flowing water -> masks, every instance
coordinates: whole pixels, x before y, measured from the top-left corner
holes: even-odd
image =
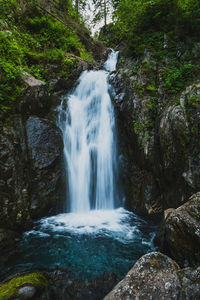
[[[66,197],[65,213],[37,221],[32,231],[25,233],[15,252],[2,262],[1,278],[16,272],[37,268],[69,267],[79,277],[87,280],[99,275],[106,271],[112,271],[122,278],[140,256],[154,249],[152,241],[156,227],[121,207],[118,175],[117,160],[116,133],[114,111],[109,93],[108,74],[116,69],[117,55],[113,50],[104,66],[104,70],[83,72],[79,79],[78,85],[72,93],[64,97],[58,111],[58,124],[63,132],[64,150],[66,169],[67,186]]]
[[[64,146],[64,153],[65,157],[67,174],[69,211],[76,213],[88,212],[92,209],[115,209],[114,193],[117,194],[117,188],[115,184],[117,175],[116,154],[115,119],[112,104],[108,90],[109,86],[107,82],[108,72],[102,70],[98,71],[85,71],[81,76],[77,87],[74,92],[67,97],[67,110],[63,111],[63,103],[66,99],[64,99],[59,109],[59,118],[58,123],[63,132]],[[105,64],[105,68],[109,71],[115,70],[117,59],[117,53],[112,52],[108,60]]]

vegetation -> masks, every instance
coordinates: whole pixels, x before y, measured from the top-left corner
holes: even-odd
[[[114,18],[115,22],[114,29],[115,34],[119,40],[126,40],[129,50],[134,49],[134,51],[139,52],[143,50],[144,46],[153,47],[155,43],[157,44],[162,43],[163,33],[169,34],[172,37],[175,32],[177,38],[186,39],[188,35],[197,36],[200,28],[200,24],[199,20],[200,16],[200,4],[198,0],[126,0],[122,0],[118,3]]]
[[[2,284],[0,287],[0,300],[7,300],[15,298],[18,296],[18,289],[25,284],[29,285],[33,285],[40,288],[44,288],[47,287],[48,283],[47,279],[46,278],[43,274],[38,272],[39,273],[32,273],[24,276],[16,277],[7,282]]]
[[[15,100],[20,96],[22,89],[22,84],[23,72],[27,71],[37,78],[46,81],[49,75],[49,65],[56,63],[60,66],[60,71],[66,76],[70,73],[72,68],[78,61],[74,56],[69,55],[70,52],[77,56],[87,60],[92,61],[92,55],[88,53],[83,45],[80,41],[79,37],[73,30],[53,16],[43,11],[39,6],[37,1],[24,1],[25,9],[21,6],[21,2],[16,0],[8,0],[6,1],[0,0],[0,89],[0,110],[6,113],[12,111],[15,104]],[[70,18],[74,18],[75,13],[69,1],[62,1],[62,5],[65,5],[66,13]]]
[[[158,62],[158,67],[163,67],[162,77],[164,92],[175,94],[180,92],[188,82],[193,80],[200,72],[200,60],[192,57],[191,52],[194,43],[199,41],[200,19],[200,2],[196,0],[113,0],[106,1],[102,0],[92,0],[95,6],[95,21],[98,22],[102,17],[107,24],[107,15],[111,6],[114,10],[113,23],[103,27],[100,37],[110,45],[122,44],[125,49],[125,54],[131,56],[142,56],[145,51],[149,51],[154,59]],[[58,16],[53,16],[40,7],[38,0],[21,0],[0,0],[0,110],[7,114],[11,112],[21,94],[23,86],[23,72],[27,71],[37,78],[47,82],[49,78],[49,67],[54,64],[58,64],[61,75],[66,77],[78,62],[78,56],[92,63],[92,55],[86,51],[77,34],[69,25],[60,21]],[[83,24],[80,14],[88,3],[83,0],[51,0],[54,4],[59,6],[64,12],[68,19]],[[144,87],[136,84],[137,91],[141,95],[147,92],[153,96],[157,96],[157,78],[152,78],[148,86]],[[150,60],[142,64],[142,72],[149,73],[151,78],[155,72]],[[136,74],[141,68],[136,65],[131,74]],[[187,44],[187,49],[181,50],[181,43]]]

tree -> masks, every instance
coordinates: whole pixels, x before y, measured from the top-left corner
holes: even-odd
[[[94,23],[96,23],[102,20],[103,19],[104,21],[104,25],[107,25],[107,22],[108,16],[111,12],[113,5],[113,1],[111,0],[93,0],[93,2],[96,12],[95,16],[93,20]]]
[[[74,5],[77,15],[84,11],[88,1],[82,0],[74,0]]]

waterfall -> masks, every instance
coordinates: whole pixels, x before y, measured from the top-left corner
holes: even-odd
[[[114,209],[116,188],[115,184],[116,158],[115,118],[111,99],[108,91],[109,85],[107,80],[109,72],[115,70],[117,62],[118,53],[112,50],[104,66],[105,70],[93,71],[85,71],[80,75],[78,86],[71,94],[67,96],[66,105],[66,109],[64,113],[62,104],[59,111],[59,125],[63,132],[64,148],[64,153],[66,164],[66,168],[68,192],[68,199],[70,208],[69,211],[74,213],[87,212],[93,209],[100,210]],[[66,117],[63,121],[63,113]]]

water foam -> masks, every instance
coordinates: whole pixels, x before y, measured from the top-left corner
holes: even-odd
[[[26,234],[33,234],[43,236],[47,235],[50,233],[61,235],[69,233],[73,235],[106,235],[118,240],[123,243],[127,243],[129,240],[133,240],[135,236],[141,234],[138,225],[146,223],[145,221],[140,219],[132,213],[122,208],[114,210],[95,210],[85,213],[73,213],[61,214],[47,218],[43,218],[36,223],[36,227],[38,227],[38,231],[36,230],[32,231]]]

